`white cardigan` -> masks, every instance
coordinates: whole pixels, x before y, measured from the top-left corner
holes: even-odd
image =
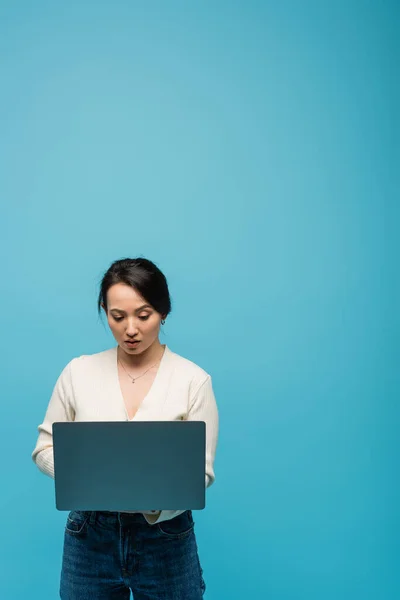
[[[110,349],[90,355],[82,355],[71,360],[62,371],[55,385],[43,422],[38,426],[39,436],[32,457],[38,468],[47,475],[54,478],[54,465],[52,431],[52,423],[62,421],[129,421],[118,377],[117,352],[118,345]],[[214,464],[217,443],[219,423],[218,411],[213,390],[211,376],[195,363],[173,352],[166,346],[152,386],[139,407],[132,421],[189,420],[200,420],[206,422],[206,463],[205,483],[208,488],[215,481]],[[171,519],[185,511],[163,510],[153,514],[142,512],[149,525]]]

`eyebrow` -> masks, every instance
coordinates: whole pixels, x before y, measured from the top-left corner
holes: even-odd
[[[147,304],[143,305],[134,311],[136,312],[136,313],[141,311],[146,308],[153,308],[150,306],[152,305]],[[126,312],[125,311],[115,307],[116,308],[110,308],[110,312],[113,311],[117,311],[121,313],[126,314]]]

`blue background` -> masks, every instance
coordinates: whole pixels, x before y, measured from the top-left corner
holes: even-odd
[[[10,600],[57,598],[65,513],[55,510],[53,481],[40,473],[30,459],[55,381],[66,363],[75,356],[102,351],[115,343],[105,320],[96,316],[99,278],[114,259],[143,255],[155,261],[168,277],[174,309],[159,340],[211,372],[220,412],[220,437],[215,465],[216,483],[208,490],[206,511],[194,513],[208,600],[255,598],[279,600],[393,600],[399,596],[398,390],[398,307],[395,181],[399,155],[398,2],[301,2],[99,2],[8,2],[0,4],[1,118],[0,152],[1,244],[2,259],[1,361],[2,367],[1,440],[2,467],[0,577],[1,596]]]

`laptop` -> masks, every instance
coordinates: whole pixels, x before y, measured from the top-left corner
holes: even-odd
[[[206,426],[204,421],[113,421],[54,422],[52,426],[53,436],[56,506],[57,510],[140,511],[165,510],[200,510],[205,508],[205,456]]]

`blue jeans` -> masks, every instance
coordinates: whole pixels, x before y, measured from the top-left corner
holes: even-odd
[[[132,514],[117,512],[87,511],[71,511],[68,516],[65,528],[60,587],[60,598],[64,600],[129,600],[132,590],[134,600],[202,600],[205,589],[203,574],[199,559],[192,512],[187,511],[173,519],[150,526],[141,513]]]

